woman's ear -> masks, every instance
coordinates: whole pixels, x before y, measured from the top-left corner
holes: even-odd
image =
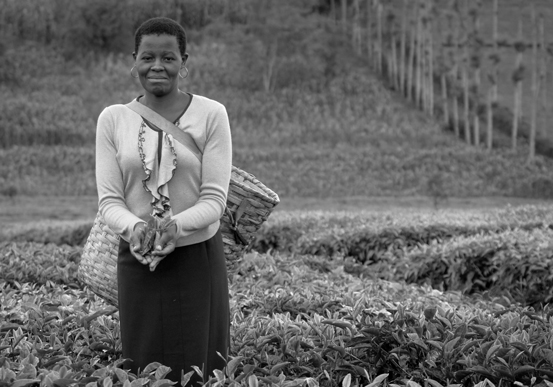
[[[136,60],[136,52],[133,52],[132,55],[134,60]]]
[[[184,67],[189,57],[189,54],[187,53],[183,55],[182,59],[183,63],[182,62],[182,67]]]

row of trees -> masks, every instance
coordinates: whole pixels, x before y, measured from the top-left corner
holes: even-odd
[[[179,21],[189,32],[193,44],[199,44],[207,37],[214,37],[238,54],[241,68],[232,68],[233,76],[237,73],[244,79],[252,78],[244,70],[255,73],[254,85],[269,92],[286,83],[288,78],[297,84],[303,76],[312,85],[323,84],[335,75],[340,64],[339,58],[344,56],[343,37],[334,33],[335,26],[316,12],[315,0],[83,0],[0,0],[0,36],[5,37],[4,42],[20,41],[30,41],[51,47],[62,54],[66,60],[79,60],[83,63],[87,63],[105,53],[123,53],[129,56],[133,41],[134,30],[146,19],[156,16],[166,16]],[[6,51],[0,39],[0,57]],[[287,70],[286,77],[279,77],[279,73]],[[313,74],[324,79],[311,79]],[[0,82],[3,77],[0,63]]]
[[[0,100],[0,147],[8,148],[15,145],[48,144],[71,144],[90,141],[91,134],[87,132],[106,103],[127,98],[124,93],[135,86],[128,72],[132,65],[133,35],[137,26],[149,17],[164,16],[172,18],[184,25],[188,33],[190,58],[189,63],[190,77],[185,81],[190,90],[215,97],[245,92],[258,93],[271,93],[286,89],[296,92],[318,93],[334,86],[332,98],[341,100],[340,92],[352,83],[340,82],[340,77],[349,75],[348,69],[356,58],[344,35],[330,19],[318,13],[311,0],[22,0],[0,0],[0,92],[10,97]]]
[[[445,124],[468,143],[487,146],[490,150],[494,143],[494,127],[509,128],[512,148],[516,148],[521,134],[529,140],[529,160],[535,157],[537,140],[541,150],[553,155],[553,142],[547,138],[548,100],[546,82],[553,49],[546,39],[544,16],[536,12],[536,1],[520,1],[520,8],[507,5],[500,17],[509,18],[515,22],[517,34],[514,39],[505,39],[498,29],[501,9],[499,0],[484,3],[480,0],[355,0],[349,2],[332,0],[330,8],[332,17],[348,35],[357,52],[368,55],[374,68],[408,99],[430,115],[440,115]],[[507,113],[500,104],[501,97],[498,86],[509,81],[513,84],[512,114]],[[521,127],[524,123],[522,106],[524,82],[530,82],[530,93],[523,98],[531,98],[530,109],[524,113],[530,122],[528,129],[521,133]],[[483,28],[483,16],[491,14],[491,34],[486,35]],[[523,25],[524,10],[530,11],[529,27]],[[531,31],[529,35],[523,33],[525,27]]]

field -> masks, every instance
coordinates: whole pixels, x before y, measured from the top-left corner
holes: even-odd
[[[203,378],[207,386],[288,387],[471,386],[553,386],[553,265],[553,159],[541,156],[528,163],[525,141],[513,152],[507,135],[496,133],[494,151],[465,144],[391,90],[370,67],[368,58],[355,54],[333,25],[305,11],[299,24],[290,12],[276,13],[272,34],[280,39],[273,80],[264,88],[267,37],[253,16],[246,26],[213,17],[190,29],[190,75],[181,85],[182,89],[219,100],[227,107],[233,132],[233,163],[252,173],[280,195],[281,201],[239,264],[229,270],[232,329],[231,355],[226,368]],[[137,376],[120,369],[121,349],[117,309],[101,300],[79,281],[77,271],[82,249],[97,209],[94,169],[95,119],[106,105],[128,101],[140,93],[140,87],[128,74],[133,62],[127,41],[116,47],[99,46],[103,39],[54,41],[56,36],[93,24],[108,0],[45,0],[41,6],[22,9],[28,0],[0,0],[0,32],[6,34],[0,45],[0,105],[0,387],[167,387],[164,365],[154,364]],[[500,0],[500,31],[512,39],[522,0]],[[56,25],[48,7],[64,6],[77,23]],[[500,84],[501,103],[511,104],[511,82]],[[54,44],[47,45],[42,39],[48,22],[52,22]],[[536,2],[547,21],[553,10],[546,0]],[[501,60],[502,71],[509,79],[513,57]],[[484,2],[483,29],[489,28],[488,3]],[[184,0],[180,3],[203,8],[204,1]],[[304,1],[278,1],[296,8]],[[213,13],[224,1],[210,0]],[[137,9],[159,2],[141,0]],[[522,13],[526,26],[529,15],[527,7]]]
[[[553,350],[549,304],[553,296],[550,269],[553,252],[553,208],[549,206],[521,206],[483,211],[307,211],[284,210],[275,212],[239,265],[229,272],[232,322],[231,356],[226,368],[203,378],[207,385],[230,386],[461,386],[490,385],[549,386],[553,377]],[[60,222],[30,225],[19,233],[3,234],[0,244],[0,348],[1,380],[8,386],[103,386],[166,385],[164,366],[153,364],[137,376],[118,368],[121,352],[117,311],[81,285],[76,275],[85,228],[81,222]]]

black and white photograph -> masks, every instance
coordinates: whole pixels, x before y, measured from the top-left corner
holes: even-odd
[[[0,387],[553,387],[553,0],[0,0]]]

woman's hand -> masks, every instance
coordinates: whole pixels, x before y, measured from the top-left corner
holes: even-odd
[[[157,266],[164,258],[175,250],[176,245],[177,233],[177,229],[176,224],[172,224],[162,232],[158,240],[155,241],[153,249],[151,253],[152,259],[149,263],[150,270],[154,271]]]
[[[148,264],[148,260],[143,255],[139,254],[142,249],[142,243],[148,227],[145,222],[139,222],[134,226],[133,231],[131,235],[130,242],[130,252],[140,263],[144,264]]]

